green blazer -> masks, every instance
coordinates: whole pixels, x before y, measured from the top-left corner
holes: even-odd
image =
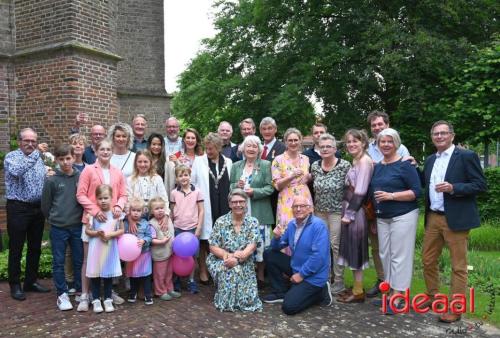
[[[270,197],[274,191],[272,184],[271,167],[271,162],[266,160],[256,159],[256,166],[253,171],[250,186],[253,190],[253,195],[250,199],[251,205],[251,215],[256,218],[257,218],[260,224],[270,225],[275,224]],[[241,160],[233,164],[230,177],[230,188],[232,189],[236,188],[239,180],[242,175],[246,160]]]

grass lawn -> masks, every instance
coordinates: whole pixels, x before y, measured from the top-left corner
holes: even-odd
[[[475,289],[475,313],[466,313],[466,318],[486,321],[500,328],[500,311],[498,311],[500,300],[500,295],[493,292],[486,292],[483,288],[479,288],[473,284],[473,276],[479,273],[472,270],[469,275],[469,282]],[[473,251],[469,251],[469,266],[478,267],[482,264],[486,264],[492,268],[496,268],[496,274],[487,276],[494,280],[500,280],[498,273],[500,266],[500,251],[491,252]],[[411,288],[410,299],[416,294],[425,292],[426,289],[422,274],[420,255],[417,255],[416,258],[413,278]],[[371,288],[376,279],[376,274],[374,268],[365,269],[364,282],[365,289]],[[441,279],[443,282],[441,288],[441,293],[448,294],[449,290],[449,272],[446,277],[446,272],[441,274]],[[345,270],[344,276],[346,285],[352,285],[353,281],[352,274],[349,270]],[[496,305],[491,314],[488,313],[489,306],[492,301],[492,297]],[[446,252],[442,255],[446,257]]]

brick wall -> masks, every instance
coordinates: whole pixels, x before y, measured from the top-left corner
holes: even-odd
[[[45,47],[51,44],[69,41],[77,41],[98,48],[108,50],[110,46],[110,1],[96,0],[17,0],[15,4],[16,48],[20,50],[28,48]]]
[[[31,126],[38,132],[40,141],[48,143],[52,146],[67,140],[69,128],[73,123],[77,113],[82,111],[87,113],[91,123],[108,125],[117,119],[118,108],[116,96],[116,61],[112,61],[102,58],[71,51],[60,51],[51,54],[20,60],[16,66],[16,91],[17,123],[19,128]]]

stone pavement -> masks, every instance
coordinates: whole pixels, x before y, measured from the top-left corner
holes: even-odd
[[[283,315],[278,304],[272,305],[265,304],[263,313],[220,313],[212,305],[213,287],[200,286],[201,294],[193,295],[183,292],[183,296],[177,300],[165,302],[155,298],[155,305],[147,306],[142,302],[117,306],[117,310],[111,314],[78,313],[74,311],[61,312],[57,309],[54,290],[48,294],[27,293],[27,300],[23,302],[14,301],[10,298],[8,284],[4,282],[0,284],[0,337],[36,337],[40,336],[63,337],[239,337],[419,337],[500,337],[500,330],[485,324],[478,328],[473,324],[478,321],[464,321],[450,325],[437,323],[435,315],[408,314],[393,316],[382,315],[377,308],[368,303],[347,305],[334,303],[331,307],[316,306],[301,314],[294,316]],[[47,285],[52,284],[50,280],[43,280],[42,284]]]

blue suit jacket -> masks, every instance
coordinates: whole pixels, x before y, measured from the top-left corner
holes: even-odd
[[[445,176],[445,181],[453,185],[454,194],[444,193],[444,209],[447,222],[450,229],[455,231],[466,230],[480,226],[480,219],[476,199],[476,195],[487,190],[486,180],[477,154],[469,150],[461,149],[456,147],[450,159]],[[433,154],[426,159],[424,166],[424,181],[426,189],[426,215],[430,211],[429,188],[430,176],[437,156]]]

